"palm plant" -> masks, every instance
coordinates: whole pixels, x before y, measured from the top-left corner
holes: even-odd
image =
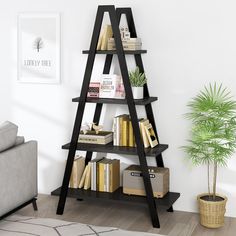
[[[218,86],[215,82],[213,86],[211,84],[198,94],[188,105],[191,111],[186,114],[186,118],[192,121],[191,138],[188,142],[188,145],[183,147],[186,152],[193,163],[197,165],[202,164],[206,164],[207,166],[208,189],[209,201],[212,196],[214,202],[216,198],[216,193],[217,171],[218,165],[225,166],[229,157],[234,153],[236,146],[236,101],[233,100],[232,97],[227,89],[222,87],[222,84]],[[210,168],[211,164],[213,168],[212,194],[211,195],[210,182]]]

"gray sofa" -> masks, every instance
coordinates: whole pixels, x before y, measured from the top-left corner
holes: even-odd
[[[24,137],[16,137],[17,133],[18,127],[10,122],[6,122],[0,126],[0,193],[0,218],[2,218],[30,203],[32,203],[35,210],[37,210],[36,199],[38,193],[37,190],[37,142],[35,141],[24,142]]]

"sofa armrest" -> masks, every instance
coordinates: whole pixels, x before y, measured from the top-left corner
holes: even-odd
[[[0,153],[0,184],[1,188],[0,195],[0,216],[12,210],[18,206],[28,201],[37,196],[37,141],[29,141]]]

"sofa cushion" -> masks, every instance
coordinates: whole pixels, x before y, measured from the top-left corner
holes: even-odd
[[[15,142],[15,146],[23,144],[25,141],[25,140],[24,136],[17,136]]]
[[[18,126],[8,121],[7,121],[0,125],[0,152],[1,152],[15,145],[16,141],[17,134],[18,128]]]

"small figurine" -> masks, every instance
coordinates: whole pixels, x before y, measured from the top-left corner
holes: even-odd
[[[93,122],[92,129],[93,129],[95,130],[96,134],[100,133],[98,132],[102,130],[103,126],[101,125],[97,125],[94,123]]]
[[[89,131],[91,130],[91,124],[90,126],[87,122],[85,123],[81,126],[81,131],[82,129],[83,134],[85,134]]]

